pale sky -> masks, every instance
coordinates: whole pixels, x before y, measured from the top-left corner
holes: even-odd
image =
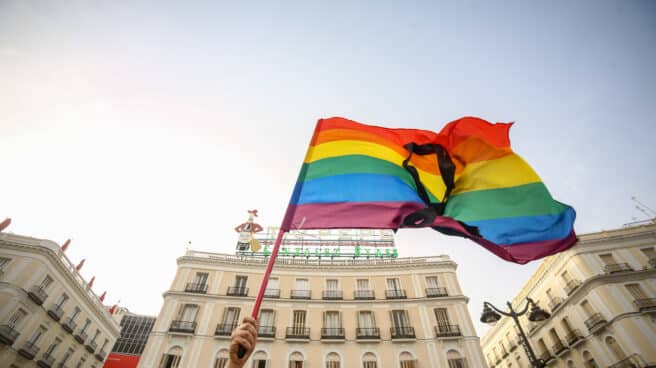
[[[320,2],[120,1],[63,0],[59,1],[0,0],[0,220],[12,217],[11,232],[57,241],[73,238],[68,254],[75,263],[85,257],[84,277],[96,276],[95,292],[108,291],[107,303],[117,302],[137,313],[157,315],[176,268],[176,261],[191,240],[193,249],[232,253],[238,236],[232,229],[247,218],[246,209],[258,208],[262,225],[279,226],[317,118],[342,116],[369,124],[437,130],[450,121],[469,114],[493,121],[516,121],[511,133],[513,148],[535,168],[556,199],[571,205],[578,211],[577,233],[619,228],[626,223],[647,218],[630,198],[634,196],[651,208],[656,209],[656,176],[654,169],[656,126],[656,1],[451,2],[327,1]],[[488,328],[478,322],[484,299],[500,306],[517,292],[539,264],[518,265],[502,261],[475,244],[428,230],[400,230],[396,242],[401,256],[450,255],[459,265],[458,274],[480,337]]]

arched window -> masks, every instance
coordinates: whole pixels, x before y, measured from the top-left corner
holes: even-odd
[[[253,354],[252,362],[253,360],[252,368],[267,368],[268,366],[267,354],[263,351],[258,351]]]
[[[416,362],[412,355],[408,352],[402,352],[399,357],[400,361],[400,368],[416,368]]]
[[[340,368],[340,358],[338,354],[333,352],[329,353],[326,357],[326,368]]]
[[[225,368],[227,365],[229,357],[229,353],[227,349],[221,349],[217,354],[214,365],[214,368]]]
[[[617,362],[618,362],[626,358],[626,355],[622,348],[619,345],[615,339],[611,336],[610,336],[605,339],[606,344],[615,357]]]
[[[290,355],[289,362],[289,368],[303,368],[304,366],[304,358],[302,353],[296,351]]]
[[[464,368],[466,367],[465,363],[464,358],[461,357],[460,353],[454,350],[449,350],[447,353],[447,359],[449,368]]]
[[[582,355],[583,356],[584,364],[585,368],[599,368],[599,367],[594,359],[588,351],[584,351]]]
[[[567,368],[575,368],[574,362],[572,360],[568,360],[567,363]]]
[[[164,354],[160,363],[159,368],[176,368],[179,366],[182,354],[182,348],[178,346],[175,346],[170,348],[168,352]]]
[[[372,353],[365,353],[363,357],[363,368],[377,368],[377,360],[376,356]]]

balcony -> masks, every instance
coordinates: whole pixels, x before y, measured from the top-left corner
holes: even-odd
[[[311,290],[305,290],[293,289],[295,290],[291,290],[290,295],[291,299],[311,299]]]
[[[215,332],[215,336],[231,336],[233,330],[238,326],[237,323],[220,323],[222,324],[217,324],[217,326]]]
[[[50,368],[54,365],[55,359],[50,353],[46,352],[42,356],[37,362],[37,366],[43,368]]]
[[[425,289],[426,297],[443,297],[448,296],[447,288],[443,287],[437,287],[435,288],[427,288]]]
[[[68,317],[62,324],[62,328],[69,333],[72,334],[75,329],[77,326],[76,322],[73,321],[71,317]]]
[[[287,327],[286,332],[286,338],[288,339],[292,339],[309,340],[310,334],[310,328],[302,327]]]
[[[553,314],[553,311],[563,303],[564,299],[561,297],[554,297],[549,303],[549,308]]]
[[[386,290],[386,299],[406,299],[407,297],[404,289],[390,289]]]
[[[392,340],[397,339],[414,339],[416,338],[415,331],[413,327],[400,326],[390,327],[390,332]]]
[[[196,326],[196,322],[194,321],[173,320],[170,325],[169,332],[176,333],[184,333],[193,334],[195,331]]]
[[[83,331],[81,331],[73,336],[78,343],[83,344],[84,344],[84,342],[88,337],[88,335]]]
[[[227,296],[248,296],[248,288],[246,287],[228,287],[227,293]]]
[[[38,346],[36,346],[34,342],[26,341],[23,345],[18,351],[18,354],[29,360],[32,360],[38,353],[40,349]]]
[[[645,299],[638,299],[634,300],[634,303],[637,307],[640,312],[651,312],[656,311],[656,298],[647,298]]]
[[[590,333],[595,333],[601,331],[605,326],[607,322],[600,313],[596,313],[593,315],[585,321],[585,324],[588,329]]]
[[[4,325],[0,325],[0,343],[8,345],[12,345],[19,335],[19,332],[15,330],[14,326],[13,326],[6,324],[2,324]]]
[[[58,321],[60,320],[64,312],[61,306],[62,305],[53,305],[47,312],[47,313],[53,320]]]
[[[652,258],[650,259],[649,259],[648,263],[651,269],[652,268],[656,268],[656,258]]]
[[[342,342],[345,338],[344,328],[322,328],[321,331],[321,339],[324,340],[342,340]]]
[[[202,294],[206,294],[208,286],[206,283],[187,283],[185,288],[185,292]]]
[[[379,328],[356,328],[356,338],[359,340],[375,340],[380,339],[380,332]]]
[[[538,358],[544,362],[546,364],[550,363],[551,361],[555,359],[553,355],[548,351],[546,351],[542,353]]]
[[[608,368],[638,368],[653,367],[654,365],[647,365],[641,355],[637,354],[633,354],[609,366]]]
[[[436,337],[440,338],[453,337],[458,337],[462,336],[462,334],[459,328],[459,325],[451,324],[437,324],[439,325],[435,326]]]
[[[106,352],[101,350],[96,355],[95,353],[95,357],[99,362],[103,362],[105,360],[106,356]]]
[[[342,300],[343,298],[343,292],[340,290],[324,290],[322,294],[322,298],[325,300]]]
[[[359,300],[374,300],[375,298],[375,294],[373,290],[358,290],[354,291],[354,299]]]
[[[259,326],[258,331],[258,338],[275,338],[276,328],[275,326]]]
[[[517,349],[517,340],[515,339],[510,339],[509,342],[509,351],[512,352]]]
[[[573,347],[579,344],[579,343],[583,341],[583,336],[578,329],[576,329],[571,331],[566,335],[565,339],[570,347]]]
[[[565,290],[568,296],[569,296],[581,285],[581,281],[574,279],[572,279],[566,283]]]
[[[280,298],[280,289],[272,289],[266,288],[264,294],[264,298]]]
[[[45,300],[47,299],[48,295],[45,291],[41,286],[34,285],[28,292],[28,294],[29,298],[33,300],[33,302],[37,304],[38,305],[42,305]]]
[[[633,271],[633,268],[627,263],[616,263],[614,264],[609,264],[605,266],[604,270],[606,274],[610,274],[624,272],[628,272]]]
[[[97,344],[94,340],[90,341],[85,345],[85,348],[89,353],[93,354],[97,348]]]
[[[565,345],[564,345],[562,341],[558,341],[552,345],[552,350],[556,356],[560,356],[562,352],[563,353],[567,351],[568,351],[569,347]]]

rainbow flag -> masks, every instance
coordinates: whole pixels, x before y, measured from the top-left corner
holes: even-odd
[[[439,132],[411,129],[394,129],[365,125],[339,117],[319,119],[281,228],[286,231],[300,227],[308,229],[349,228],[397,229],[405,227],[431,227],[445,234],[462,236],[471,239],[507,261],[524,263],[567,249],[576,243],[573,227],[575,212],[572,208],[553,199],[542,181],[527,163],[511,150],[509,138],[510,123],[493,124],[478,118],[466,117],[449,123]]]

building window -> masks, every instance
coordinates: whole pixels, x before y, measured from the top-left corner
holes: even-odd
[[[276,277],[271,277],[268,281],[267,286],[265,290],[264,296],[266,297],[273,298],[279,298],[280,296],[279,279]]]
[[[7,266],[11,260],[10,258],[2,257],[0,257],[0,277],[4,273],[7,267]]]
[[[55,304],[56,309],[57,308],[61,308],[66,302],[69,298],[69,296],[65,293],[63,293],[60,297]]]
[[[16,327],[27,315],[27,313],[22,309],[20,308],[16,310],[7,323],[8,326],[12,328],[16,328]]]
[[[613,354],[615,358],[615,362],[613,363],[618,363],[622,361],[626,358],[626,354],[622,348],[621,348],[617,342],[612,336],[608,336],[605,340],[606,344],[608,348]]]
[[[656,252],[653,247],[649,247],[651,248],[642,248],[641,251],[646,257],[648,261],[649,267],[654,268],[656,268]],[[1,265],[0,268],[1,270]]]
[[[113,353],[119,353],[133,355],[141,355],[145,347],[149,335],[156,318],[150,317],[126,315],[122,318],[120,323],[121,327],[121,331],[120,336],[117,340],[112,350]]]
[[[83,357],[81,357],[76,367],[77,368],[82,368],[86,362],[86,359]]]
[[[40,338],[46,334],[47,330],[44,326],[39,326],[35,332],[33,334],[28,341],[28,344],[32,345],[36,345],[40,339]]]
[[[358,314],[358,327],[362,329],[372,329],[376,327],[374,315],[372,311],[360,311]]]
[[[311,299],[311,293],[308,279],[303,278],[295,279],[295,289],[291,293],[291,298],[300,299]]]
[[[356,282],[356,290],[361,291],[368,291],[370,290],[370,286],[369,279],[357,279]]]
[[[400,281],[398,278],[388,278],[387,281],[387,286],[388,290],[401,290],[401,286]]]
[[[208,279],[209,273],[203,272],[197,272],[195,275],[194,282],[195,284],[200,285],[206,285]]]
[[[365,353],[363,357],[363,368],[377,368],[377,360],[376,356],[372,353]]]
[[[181,310],[180,309],[179,320],[185,322],[194,322],[196,318],[196,315],[198,311],[198,305],[192,304],[185,304]]]
[[[215,361],[214,368],[226,368],[228,364],[229,356],[229,351],[225,349],[221,349],[217,354],[216,360]]]
[[[227,307],[224,311],[221,324],[217,328],[217,333],[220,333],[222,335],[230,335],[232,332],[238,325],[240,310],[240,308],[232,307]]]
[[[585,368],[599,368],[595,360],[588,351],[584,351],[583,353],[583,357],[584,363]]]
[[[299,352],[295,352],[290,355],[289,362],[289,368],[303,368],[304,366],[304,359],[303,355]]]
[[[322,336],[342,336],[343,334],[341,323],[341,313],[338,311],[327,311],[323,313],[324,325],[324,331],[322,331]]]
[[[326,357],[326,368],[340,368],[340,362],[341,364],[340,358],[338,354],[333,352],[334,353],[329,353]]]
[[[625,285],[626,288],[636,301],[637,300],[647,299],[647,296],[644,291],[639,284],[635,283],[633,284],[629,284]]]
[[[53,280],[50,276],[46,276],[43,280],[39,287],[40,289],[44,290],[48,288],[50,284],[54,281]]]
[[[293,334],[296,335],[302,335],[306,332],[305,331],[306,311],[297,310],[293,311],[293,320],[292,324]]]
[[[402,353],[401,353],[399,358],[400,360],[400,368],[416,368],[416,361],[413,357],[409,352],[404,352]]]
[[[81,333],[85,333],[86,330],[91,323],[92,322],[88,319],[86,319],[84,324],[82,328],[81,329]]]
[[[466,368],[465,360],[461,356],[457,351],[453,350],[448,350],[447,355],[448,368]]]
[[[62,340],[58,338],[55,338],[53,342],[50,345],[44,354],[46,356],[52,356],[52,355],[55,350],[61,343]]]
[[[181,359],[182,353],[182,349],[179,347],[172,347],[168,353],[164,354],[160,363],[159,368],[178,368]]]
[[[59,363],[57,366],[60,367],[65,367],[65,364],[72,355],[74,355],[74,350],[71,348],[69,348],[65,354],[64,354]]]
[[[268,366],[268,361],[266,353],[262,351],[258,351],[253,355],[252,362],[252,368],[267,368]]]
[[[247,284],[247,281],[248,277],[246,276],[236,276],[234,286],[237,288],[242,289],[246,288]]]
[[[259,322],[259,328],[258,335],[262,336],[271,337],[275,337],[275,314],[274,310],[270,309],[264,309],[260,311],[260,315],[258,320]]]

